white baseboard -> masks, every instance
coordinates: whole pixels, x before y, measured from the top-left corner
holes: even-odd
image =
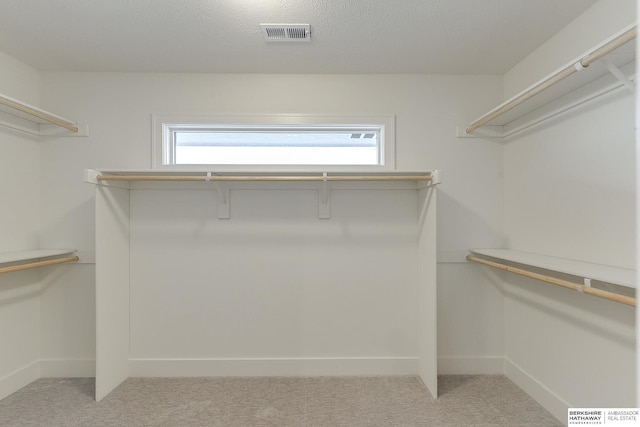
[[[562,399],[545,386],[507,358],[499,357],[442,357],[438,359],[438,373],[445,375],[469,375],[492,374],[503,374],[524,391],[550,413],[560,421],[566,425],[567,421],[567,409],[572,406]]]
[[[553,392],[506,357],[504,365],[505,367],[504,373],[508,378],[540,404],[543,407],[565,425],[567,425],[567,409],[572,406],[567,402],[562,399]]]
[[[95,359],[45,359],[40,361],[40,377],[47,378],[95,377]]]
[[[11,373],[0,379],[0,400],[6,397],[40,378],[49,377],[95,377],[95,360],[91,359],[67,360],[62,359],[60,360],[39,360]]]
[[[504,357],[494,357],[486,356],[484,357],[442,357],[438,358],[438,374],[443,375],[475,375],[504,374]]]
[[[182,377],[205,376],[367,376],[390,375],[418,375],[418,357],[398,358],[259,358],[237,359],[129,359],[129,375],[133,377]]]
[[[38,361],[36,361],[7,375],[0,379],[0,400],[15,392],[34,381],[40,378],[40,365]]]

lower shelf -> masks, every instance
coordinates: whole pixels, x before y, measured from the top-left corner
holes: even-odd
[[[625,294],[636,292],[627,288],[635,288],[635,271],[633,270],[588,263],[573,260],[503,249],[473,249],[467,259],[471,261],[566,288],[631,306],[636,306],[636,299],[632,296]],[[501,260],[548,271],[584,278],[584,284],[549,275],[494,261],[490,259]],[[619,286],[614,292],[608,290],[591,287],[591,279]]]
[[[636,271],[631,269],[627,269],[555,257],[507,249],[471,249],[471,252],[476,254],[518,263],[544,269],[604,282],[632,288],[636,288]]]
[[[6,273],[59,264],[78,261],[79,257],[73,254],[77,251],[74,249],[38,249],[34,250],[5,253],[0,254],[0,273]]]

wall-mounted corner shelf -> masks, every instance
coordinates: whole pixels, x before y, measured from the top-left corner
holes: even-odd
[[[575,59],[483,115],[466,126],[458,126],[456,130],[457,137],[506,138],[541,122],[547,120],[598,97],[625,86],[633,92],[635,85],[635,43],[637,24],[632,24],[613,35]]]
[[[73,254],[77,251],[74,249],[38,249],[34,250],[5,253],[0,253],[0,273],[6,273],[53,265],[78,261],[79,257]]]
[[[73,121],[59,116],[2,94],[0,94],[0,125],[16,130],[38,136],[88,136],[88,125],[80,125]]]
[[[557,285],[565,287],[596,296],[629,305],[636,305],[635,298],[591,287],[591,280],[602,282],[628,288],[636,288],[636,270],[590,263],[569,259],[506,249],[470,249],[471,255],[467,256],[468,260]],[[495,260],[515,263],[520,265],[583,278],[583,283],[575,283],[564,279],[526,270],[503,263],[497,262]]]

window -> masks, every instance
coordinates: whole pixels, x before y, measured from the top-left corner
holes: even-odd
[[[232,168],[295,167],[307,169],[322,168],[322,170],[367,167],[384,170],[393,168],[393,117],[329,117],[307,116],[263,116],[239,117],[201,116],[172,117],[154,116],[154,167],[162,169],[171,168],[187,168],[213,164],[217,169]]]
[[[312,128],[304,127],[298,128],[278,127],[254,129],[250,128],[193,128],[173,127],[171,131],[170,164],[182,165],[189,164],[260,165],[380,165],[380,152],[379,148],[380,128]]]

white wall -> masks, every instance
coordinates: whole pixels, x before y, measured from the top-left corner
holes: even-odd
[[[6,56],[0,56],[0,91],[91,125],[89,138],[59,138],[42,143],[2,130],[3,155],[0,171],[13,173],[1,181],[0,189],[11,210],[0,210],[5,235],[0,241],[2,251],[41,247],[75,247],[90,260],[94,247],[94,188],[82,182],[82,169],[94,167],[149,169],[151,162],[151,114],[295,114],[396,115],[397,167],[401,170],[440,168],[443,180],[438,191],[438,247],[443,261],[457,261],[467,248],[505,246],[633,268],[633,175],[631,95],[617,95],[515,138],[504,146],[490,141],[454,138],[455,126],[466,122],[536,80],[634,19],[628,1],[603,0],[505,75],[504,84],[500,76],[347,75],[204,75],[85,73],[38,73]],[[487,272],[463,263],[441,262],[438,273],[439,349],[442,371],[459,373],[500,372],[502,356],[507,356],[509,375],[542,399],[558,414],[563,403],[579,406],[633,405],[634,344],[632,310],[606,301],[579,299],[563,290]],[[46,278],[40,301],[33,294],[39,290],[39,277],[27,272],[11,276],[0,290],[0,349],[0,379],[40,358],[53,362],[49,373],[83,374],[95,356],[93,265],[72,265]],[[318,345],[326,330],[307,324],[304,329],[308,341],[287,352],[298,355],[416,356],[417,349],[409,337],[417,333],[413,291],[409,286],[415,272],[405,272],[397,299],[389,301],[388,289],[380,288],[368,296],[363,318],[395,338],[387,342],[375,341],[380,335],[352,342],[345,331],[328,348]],[[265,264],[269,269],[281,256],[306,257],[292,248],[290,242],[311,232],[319,220],[300,213],[310,211],[312,203],[303,196],[296,201],[263,192],[239,196],[239,216],[223,225],[212,219],[205,231],[245,224],[253,231],[249,242],[277,248]],[[161,297],[145,271],[146,280],[133,290],[132,299],[136,306],[131,347],[134,357],[240,357],[266,353],[263,339],[252,343],[233,341],[233,348],[217,349],[204,342],[187,343],[187,351],[181,355],[161,342],[158,309],[145,306],[147,293]],[[141,262],[154,242],[149,230],[167,231],[168,223],[161,212],[148,211],[155,201],[136,198],[133,209],[157,215],[147,231],[143,222],[134,223],[134,254]],[[284,343],[293,326],[276,317],[256,324],[227,311],[218,321],[221,325],[260,326],[262,336],[271,332],[272,343]],[[414,203],[404,199],[392,216],[405,217],[399,253],[374,252],[376,259],[395,256],[400,269],[392,271],[396,277],[415,263],[402,257],[409,246],[406,221]],[[245,283],[286,291],[273,277],[242,269]],[[301,309],[272,294],[266,294],[264,313]],[[344,200],[337,204],[357,215],[379,215],[373,201],[356,204]],[[272,229],[282,227],[282,215],[295,223],[296,236],[273,236]],[[319,283],[313,289],[318,300],[335,300],[339,288],[322,288]],[[185,306],[168,304],[167,308],[198,308],[195,294],[187,292]],[[605,361],[601,372],[582,377],[582,368]],[[167,259],[163,256],[134,267],[133,275]],[[343,325],[354,327],[357,320],[345,311],[339,318]],[[335,236],[326,243],[327,249],[340,249],[345,241]],[[319,224],[328,234],[338,225],[337,218]],[[202,212],[180,211],[187,221],[197,221]],[[26,343],[22,351],[4,351],[18,339]],[[355,278],[353,266],[343,263],[339,271]],[[254,211],[259,207],[270,215],[264,223]],[[236,258],[229,268],[240,270],[246,264]],[[171,252],[167,235],[158,248]],[[181,340],[178,328],[168,330],[172,339]],[[390,310],[380,319],[371,307]],[[20,177],[20,191],[9,183]],[[258,303],[245,293],[243,303]],[[158,321],[144,324],[147,313]],[[163,208],[181,211],[179,203]],[[359,301],[352,293],[350,307]]]
[[[629,91],[620,90],[511,139],[504,147],[504,223],[507,246],[514,249],[627,268],[635,268],[635,214],[634,97]],[[635,345],[634,308],[584,296],[577,293],[505,274],[505,309],[507,373],[547,406],[560,419],[566,419],[566,405],[577,407],[622,407],[635,405]],[[530,80],[528,69],[546,69],[548,64],[563,56],[557,67],[589,48],[582,41],[593,44],[635,20],[635,1],[601,1],[508,73],[505,79],[505,93],[511,93],[522,82]]]
[[[0,251],[6,252],[30,249],[37,247],[40,212],[39,196],[40,158],[38,140],[23,133],[17,132],[3,127],[0,136],[2,143],[2,156],[0,156],[0,176],[3,184],[0,189],[3,202],[0,208],[0,219],[3,226],[3,234],[0,240]],[[39,99],[39,75],[36,71],[24,64],[6,55],[0,53],[0,93],[37,106]]]
[[[22,213],[17,221],[15,212],[0,211],[3,224],[9,223],[6,250],[24,249],[38,243],[44,247],[75,247],[90,260],[94,247],[94,188],[82,182],[83,168],[149,168],[151,164],[151,114],[266,114],[289,113],[364,115],[396,114],[397,167],[401,170],[436,168],[441,170],[443,181],[438,190],[438,247],[443,261],[438,270],[439,349],[443,373],[499,372],[506,353],[510,375],[535,392],[543,388],[551,406],[563,403],[588,406],[616,401],[616,405],[633,405],[633,381],[621,371],[632,372],[634,356],[633,322],[628,308],[603,301],[575,299],[575,295],[482,270],[457,261],[468,248],[504,246],[571,257],[577,252],[582,259],[630,267],[634,265],[632,199],[628,180],[634,170],[629,141],[630,96],[620,95],[565,117],[567,121],[549,123],[504,145],[490,141],[454,138],[455,126],[469,121],[501,101],[503,94],[513,94],[579,53],[633,19],[624,2],[603,0],[508,73],[503,80],[500,76],[344,75],[203,75],[91,73],[42,73],[38,93],[38,74],[6,56],[0,56],[0,90],[91,126],[89,138],[57,138],[38,145],[25,137],[2,131],[2,141],[12,155],[2,158],[2,171],[19,171],[21,187],[41,196],[24,199],[4,178],[0,189]],[[81,374],[95,357],[93,265],[69,265],[57,275],[47,276],[41,299],[20,296],[39,280],[27,273],[12,276],[0,301],[1,326],[24,320],[25,329],[3,329],[0,344],[43,334],[39,344],[27,338],[25,354],[1,353],[0,379],[40,357],[54,363],[48,373]],[[398,310],[397,324],[377,325],[402,340],[352,343],[343,336],[322,349],[313,339],[322,337],[323,331],[317,329],[306,347],[298,347],[298,355],[340,354],[415,356],[417,348],[406,338],[417,332],[408,272],[397,300],[389,301],[384,288],[370,295],[367,306]],[[310,212],[311,201],[264,200],[265,193],[240,196],[240,216],[223,226],[245,222],[264,246],[277,248],[268,261],[294,253],[284,236],[271,236],[290,207]],[[154,308],[145,307],[145,293],[156,292],[150,280],[133,290],[137,307],[132,346],[133,355],[148,358],[176,356],[157,336],[142,336],[146,329],[161,335],[159,324],[143,325],[145,313],[160,318]],[[199,352],[197,341],[178,357],[248,356],[259,354],[264,347],[235,341],[233,350],[206,348]],[[135,223],[134,244],[144,250],[153,243],[143,223]],[[244,272],[245,282],[276,288],[282,284],[255,272]],[[310,232],[312,217],[292,217],[298,237]],[[579,368],[611,359],[597,375],[578,377]],[[375,210],[375,204],[369,200],[360,205],[337,204],[359,215]],[[264,312],[293,308],[269,294]],[[314,287],[318,299],[335,299],[336,288],[324,288]],[[405,216],[415,205],[404,199],[395,215]],[[251,211],[259,206],[272,214],[266,223]],[[598,194],[606,200],[609,212],[593,209]],[[134,199],[134,208],[146,212],[153,202]],[[237,313],[226,313],[219,324],[237,324]],[[283,319],[275,318],[260,326],[263,333]],[[285,342],[285,331],[274,330],[274,342]],[[354,327],[356,320],[343,313],[340,321]],[[327,247],[337,249],[345,242],[334,237]],[[396,259],[402,267],[413,268],[413,260]],[[367,321],[379,322],[372,310],[365,310]],[[193,294],[187,294],[189,307],[199,306]],[[151,228],[166,230],[160,216]],[[328,230],[337,225],[334,219],[320,225]],[[592,169],[608,171],[595,181]],[[534,175],[540,164],[548,178]],[[353,275],[353,266],[340,265],[341,270]],[[177,330],[168,330],[176,341],[182,338]],[[584,342],[595,342],[595,350],[584,348]],[[170,252],[166,235],[160,247]],[[568,373],[562,367],[580,360]],[[231,266],[239,269],[245,264],[235,259]],[[405,239],[400,254],[405,253],[409,243]],[[616,391],[608,379],[619,380]],[[583,339],[571,347],[571,337]],[[211,231],[222,225],[212,220]],[[27,168],[34,160],[41,168]],[[375,257],[397,256],[378,252]],[[188,217],[202,212],[181,212]],[[399,234],[408,239],[407,228]],[[581,387],[568,385],[581,380]],[[607,220],[615,211],[615,222]]]
[[[132,190],[131,225],[130,358],[140,361],[158,359],[269,359],[273,358],[326,359],[363,358],[388,358],[399,370],[391,373],[407,372],[403,358],[417,356],[417,311],[415,307],[417,275],[417,196],[415,190],[331,190],[331,220],[319,220],[317,190],[289,189],[231,190],[232,217],[228,220],[217,219],[216,197],[210,190],[178,190]]]
[[[39,144],[33,138],[1,127],[0,132],[0,201],[0,224],[2,224],[0,238],[0,252],[10,252],[37,248],[40,211],[40,196]],[[38,293],[40,289],[40,277],[37,272],[26,271],[0,275],[0,398],[4,397],[16,387],[21,387],[38,376],[37,368],[33,365],[39,358],[40,317]],[[38,104],[39,84],[39,77],[36,71],[6,55],[0,53],[0,93],[34,104]]]
[[[462,251],[474,246],[499,246],[501,242],[501,193],[502,149],[499,144],[455,138],[455,126],[500,100],[502,80],[499,76],[339,75],[194,75],[78,73],[42,73],[42,97],[44,106],[90,125],[90,138],[65,138],[42,147],[44,184],[49,191],[43,197],[44,224],[41,239],[49,246],[71,246],[83,251],[93,251],[93,187],[82,182],[82,169],[94,167],[121,168],[149,168],[151,164],[151,114],[267,114],[288,113],[364,115],[396,114],[397,167],[401,170],[436,168],[444,171],[438,197],[438,245],[442,251]],[[408,287],[415,274],[413,270],[398,283],[398,300],[390,299],[385,288],[377,289],[362,300],[361,321],[381,329],[389,338],[383,341],[380,332],[354,340],[346,339],[350,329],[363,332],[350,313],[341,313],[332,328],[339,336],[328,346],[322,347],[323,329],[308,323],[302,332],[311,334],[304,346],[294,350],[281,347],[279,354],[349,356],[416,356],[415,288]],[[454,337],[441,343],[442,356],[453,357],[463,353],[473,359],[503,354],[502,327],[494,312],[486,312],[486,306],[461,305],[455,296],[471,286],[490,307],[501,307],[501,295],[482,277],[469,277],[463,264],[447,265],[447,282],[441,282],[440,335]],[[227,237],[230,243],[239,238],[263,248],[273,247],[274,252],[267,255],[268,267],[287,254],[301,263],[309,255],[293,253],[292,241],[305,242],[316,227],[323,227],[331,238],[322,244],[323,251],[341,253],[345,236],[337,234],[340,217],[319,223],[315,215],[289,219],[293,228],[285,234],[274,235],[273,229],[286,230],[287,209],[299,209],[300,200],[281,196],[270,199],[258,193],[237,200],[244,208],[224,226],[214,218],[205,227],[228,227],[241,235]],[[176,348],[167,348],[158,337],[143,335],[150,328],[161,334],[157,324],[149,324],[145,317],[157,319],[157,311],[146,305],[145,296],[160,297],[151,280],[132,292],[132,356],[144,358],[176,357]],[[281,290],[285,301],[272,294],[266,294],[264,313],[300,310],[303,306],[289,306],[292,298],[275,278],[256,271],[247,271],[246,264],[236,257],[227,267],[244,278],[237,286]],[[226,349],[212,349],[211,343],[193,342],[178,357],[233,357],[263,355],[277,351],[260,340],[245,343],[239,339]],[[322,271],[321,279],[340,272],[353,279],[365,260],[350,265],[331,255],[326,263],[317,256],[305,261],[308,268],[335,266],[337,271]],[[401,228],[397,237],[404,241],[397,252],[389,253],[373,248],[375,261],[390,256],[401,266],[391,268],[397,278],[403,268],[415,268],[414,261],[402,259],[409,245],[407,232]],[[354,221],[356,215],[378,215],[376,201],[340,202],[336,206],[351,209],[349,220],[355,229],[368,226]],[[273,334],[272,345],[285,342],[292,325],[279,325],[282,319],[266,316],[259,330]],[[134,255],[142,261],[150,241],[142,223],[133,223],[133,242]],[[75,311],[56,302],[51,312],[65,318],[76,315],[90,323],[90,313],[81,314],[81,308],[93,303],[88,294]],[[339,287],[310,285],[318,300],[335,300]],[[72,356],[86,359],[93,356],[92,342],[87,338]],[[227,313],[217,319],[218,323],[235,325],[246,313]],[[349,308],[355,306],[361,284],[352,283]],[[197,307],[196,294],[188,293],[182,310]],[[416,206],[404,200],[399,206],[400,219]],[[131,209],[147,211],[150,201],[140,204],[136,195]],[[244,220],[252,231],[250,235],[234,228]],[[242,302],[256,304],[255,296],[247,292]],[[166,331],[182,343],[178,328]],[[74,286],[81,289],[86,278],[83,272]],[[263,220],[250,209],[259,209],[269,215]],[[150,265],[141,263],[131,273],[138,274]],[[320,254],[319,242],[314,243],[308,252]],[[394,226],[388,219],[381,220],[382,229]],[[487,333],[483,328],[488,323],[499,327]],[[479,342],[475,337],[488,334],[488,342]],[[165,229],[161,219],[149,226]],[[374,308],[389,311],[379,318]],[[304,313],[316,322],[318,314]],[[221,277],[229,280],[235,275],[227,273]],[[290,274],[301,273],[296,265]],[[251,321],[237,326],[247,329]]]

